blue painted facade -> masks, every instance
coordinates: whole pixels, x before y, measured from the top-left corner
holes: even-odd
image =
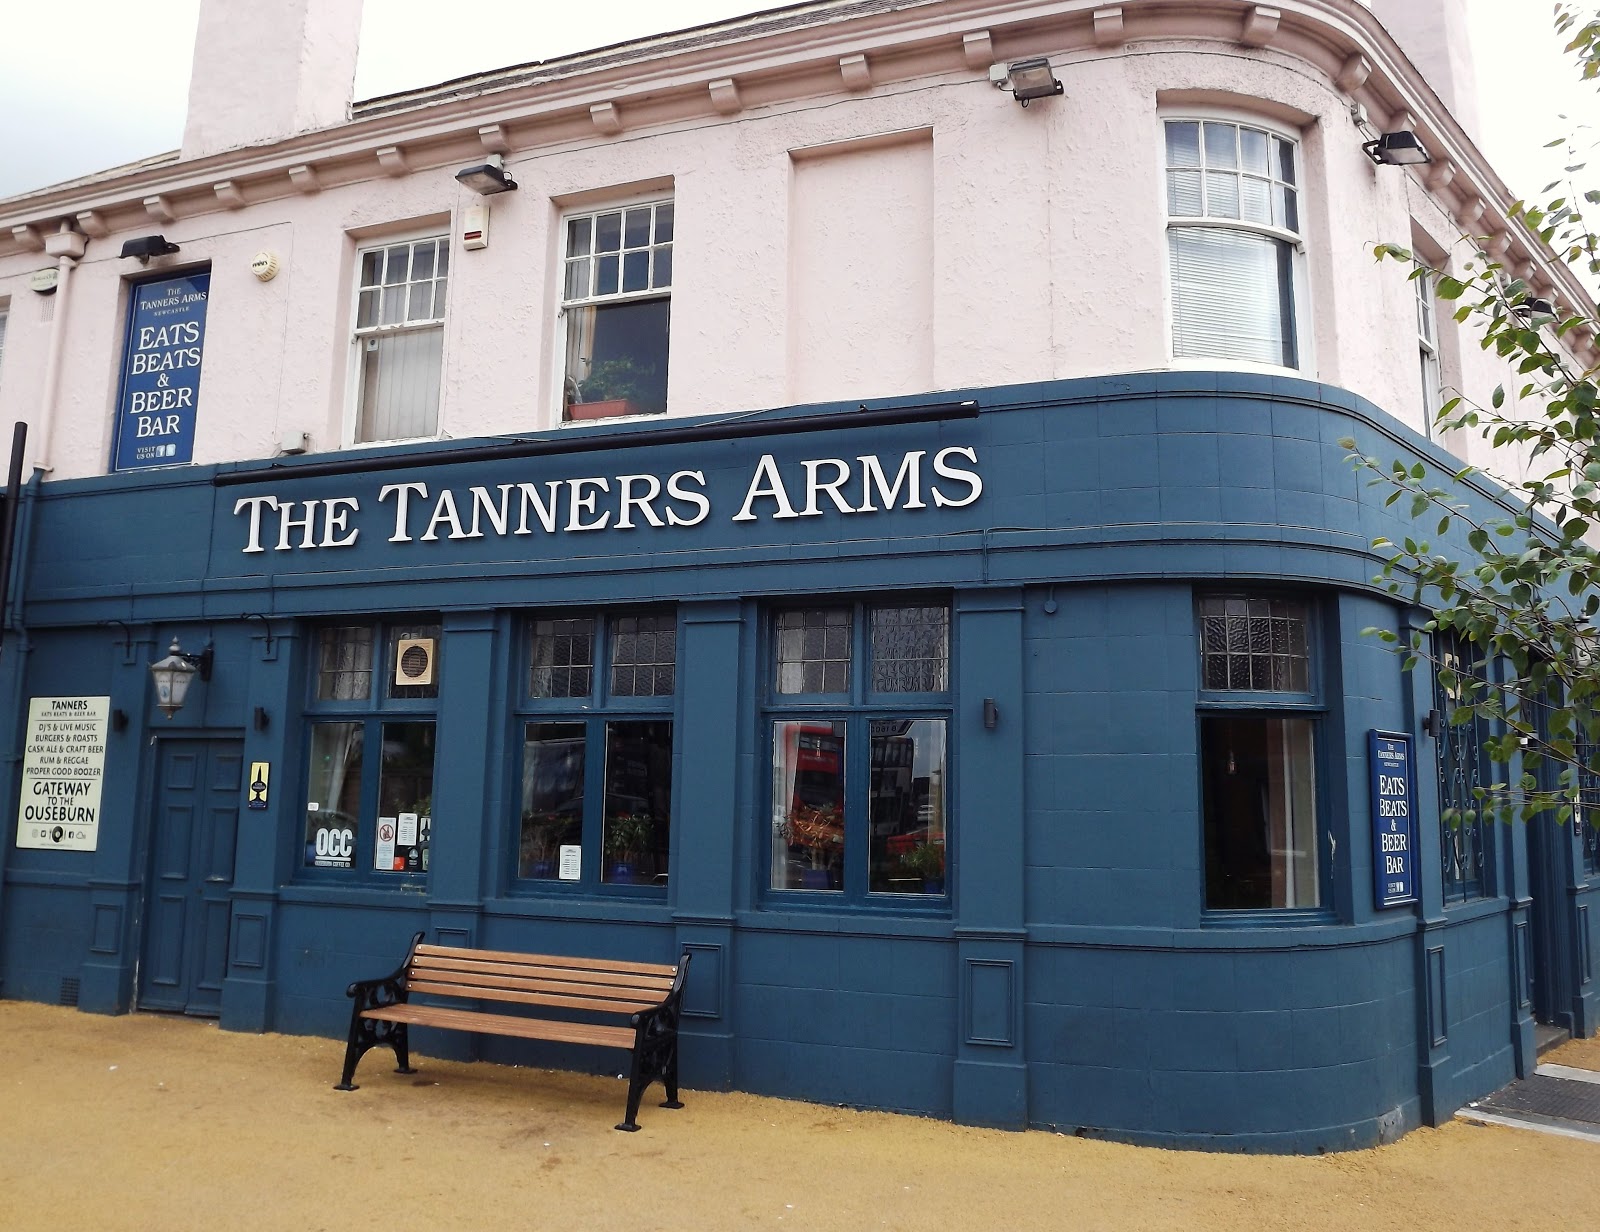
[[[1362,629],[1418,619],[1373,586],[1372,538],[1409,529],[1352,470],[1336,441],[1353,434],[1365,452],[1450,464],[1443,454],[1349,392],[1292,379],[1198,372],[960,391],[893,423],[834,406],[793,408],[636,440],[624,426],[344,455],[334,464],[250,463],[35,485],[24,493],[19,591],[0,668],[6,751],[0,782],[13,837],[21,743],[30,696],[107,694],[128,723],[109,737],[100,842],[93,854],[0,848],[0,995],[121,1013],[140,1004],[139,956],[149,915],[158,751],[174,740],[231,739],[273,771],[270,808],[239,813],[222,963],[221,1025],[341,1037],[348,1020],[347,981],[391,967],[413,929],[468,944],[665,960],[691,949],[684,1083],[918,1112],[980,1124],[1054,1126],[1150,1143],[1301,1152],[1367,1145],[1440,1118],[1533,1066],[1535,940],[1530,922],[1529,837],[1519,825],[1494,832],[1490,897],[1445,909],[1432,745],[1419,729],[1431,689]],[[905,593],[947,597],[951,613],[949,894],[924,901],[850,906],[767,890],[766,613],[785,601]],[[583,893],[516,882],[518,623],[527,612],[671,602],[678,616],[671,876],[666,889]],[[1197,588],[1291,589],[1317,608],[1317,810],[1328,835],[1322,908],[1287,912],[1206,912],[1201,824]],[[442,622],[432,862],[425,878],[361,885],[302,866],[312,632],[331,618],[425,614]],[[606,476],[592,512],[562,510],[561,528],[614,513],[619,477],[695,471],[710,513],[696,525],[468,534],[472,489]],[[1375,909],[1366,739],[1372,729],[1411,733],[1417,766],[1418,905]],[[1592,969],[1600,878],[1586,877],[1577,835],[1561,833],[1559,1015],[1579,1034],[1600,1026]],[[857,507],[862,455],[891,468],[921,450],[925,507],[802,513],[804,460],[846,460]],[[156,711],[147,667],[173,639],[216,646],[216,670],[171,721]],[[601,1055],[423,1035],[422,1052],[595,1067]],[[275,501],[349,500],[344,522],[278,529]],[[424,538],[442,489],[456,493],[462,538]],[[748,492],[767,455],[801,516]],[[426,483],[405,523],[387,484]]]

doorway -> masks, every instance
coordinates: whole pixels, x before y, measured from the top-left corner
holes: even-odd
[[[242,740],[161,739],[159,749],[151,837],[151,853],[138,981],[138,1008],[212,1017],[220,1015],[222,986],[227,966],[230,908],[242,774]]]

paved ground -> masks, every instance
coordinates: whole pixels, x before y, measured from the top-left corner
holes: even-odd
[[[209,1023],[145,1014],[111,1018],[22,1002],[0,1001],[6,1064],[0,1071],[0,1228],[7,1232],[207,1230],[490,1229],[916,1229],[1092,1230],[1329,1229],[1538,1229],[1591,1226],[1600,1143],[1464,1122],[1415,1131],[1390,1147],[1316,1158],[1266,1158],[1141,1149],[1038,1132],[1017,1134],[742,1095],[685,1092],[686,1108],[673,1112],[646,1105],[638,1135],[614,1132],[626,1088],[617,1080],[421,1059],[412,1078],[390,1074],[379,1052],[367,1057],[356,1093],[334,1092],[343,1044],[325,1039],[222,1032]],[[1600,1072],[1600,1041],[1583,1041],[1546,1056],[1545,1061]]]

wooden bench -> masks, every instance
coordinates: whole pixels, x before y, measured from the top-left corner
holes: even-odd
[[[362,1056],[374,1046],[392,1047],[400,1074],[410,1074],[408,1029],[410,1025],[625,1049],[632,1057],[626,1116],[616,1129],[637,1132],[636,1116],[642,1095],[652,1081],[661,1080],[668,1097],[661,1107],[678,1108],[678,1020],[689,955],[686,951],[676,965],[590,959],[425,945],[422,931],[413,936],[405,962],[388,976],[350,983],[346,993],[354,1002],[342,1077],[335,1089],[356,1090],[351,1080]],[[523,1012],[507,1014],[476,1007],[483,1000],[523,1006]],[[412,993],[465,1004],[413,1004]]]

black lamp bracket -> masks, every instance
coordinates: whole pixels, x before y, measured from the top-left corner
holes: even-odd
[[[271,660],[274,656],[274,645],[275,641],[271,629],[270,622],[266,616],[258,613],[246,613],[242,618],[248,621],[257,620],[262,621],[264,634],[264,659]]]

